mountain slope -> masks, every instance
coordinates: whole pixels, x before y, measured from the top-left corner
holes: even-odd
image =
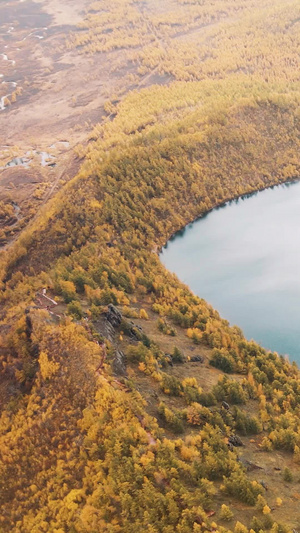
[[[280,54],[277,68],[262,67],[261,58],[248,57],[252,72],[215,70],[204,80],[200,74],[196,81],[175,81],[166,87],[138,88],[118,103],[109,103],[109,119],[95,128],[86,147],[78,150],[84,160],[79,173],[54,196],[1,257],[0,388],[1,410],[0,427],[1,471],[0,500],[0,532],[122,532],[181,533],[213,531],[243,533],[249,530],[282,532],[297,528],[300,435],[299,416],[300,378],[297,366],[247,340],[238,327],[231,327],[211,306],[196,296],[159,262],[158,251],[171,235],[199,216],[230,199],[299,177],[299,91],[294,79],[297,66],[293,61],[296,40],[297,6],[291,1],[289,14],[279,2],[254,13],[241,1],[240,10],[248,13],[251,24],[255,19],[254,35],[245,33],[253,44],[261,26],[272,43],[274,27],[289,45],[289,67],[283,77]],[[208,19],[210,8],[203,2],[175,2],[186,14],[185,28],[194,31],[194,20],[205,7]],[[87,23],[90,54],[96,41],[102,43],[93,17],[104,3],[94,2]],[[118,39],[119,14],[108,9],[113,31],[100,27],[104,34]],[[153,35],[162,40],[165,14],[160,12]],[[169,39],[178,22],[166,23],[165,31]],[[167,72],[165,55],[157,68],[162,76]],[[232,21],[240,53],[242,36]],[[295,22],[281,26],[282,14]],[[261,67],[274,73],[262,80]],[[227,9],[235,10],[236,3],[228,2]],[[183,78],[190,79],[188,63]],[[223,7],[217,1],[211,9]],[[129,19],[137,14],[127,11]]]

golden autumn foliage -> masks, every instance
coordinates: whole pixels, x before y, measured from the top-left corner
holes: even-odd
[[[40,371],[43,378],[45,380],[49,379],[53,375],[58,371],[59,367],[59,363],[56,363],[50,360],[49,360],[48,356],[46,352],[41,352],[39,355],[39,361]]]
[[[281,500],[270,486],[267,503],[262,475],[247,469],[229,438],[238,435],[269,459],[273,451],[283,452],[282,463],[298,466],[300,443],[300,378],[297,366],[245,339],[239,327],[230,327],[208,303],[197,297],[159,262],[158,252],[174,232],[224,202],[299,177],[299,88],[296,83],[299,72],[299,7],[296,2],[232,0],[115,1],[109,4],[101,0],[88,4],[86,16],[67,44],[88,55],[117,53],[138,70],[138,80],[157,79],[162,85],[151,83],[143,89],[137,84],[125,98],[108,102],[104,108],[110,120],[96,125],[85,148],[80,149],[84,160],[79,173],[47,204],[46,208],[1,257],[0,328],[0,531],[18,533],[106,533],[184,533],[229,532],[217,520],[241,519],[231,527],[235,533],[265,530],[283,533],[296,525],[287,517],[288,527],[281,525]],[[107,317],[112,305],[123,314],[116,326],[110,328]],[[12,206],[1,205],[5,222],[12,214]],[[206,364],[191,361],[199,349]],[[289,468],[284,477],[293,484]]]

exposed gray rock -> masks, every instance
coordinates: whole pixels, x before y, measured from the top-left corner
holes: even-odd
[[[241,459],[240,462],[246,467],[247,471],[262,470],[264,470],[264,468],[248,460],[245,460]],[[263,483],[261,482],[260,482],[261,484]]]
[[[268,488],[267,484],[264,480],[260,480],[259,482],[266,491],[268,490]]]
[[[104,329],[104,336],[111,342],[113,342],[114,338],[115,331],[113,327],[110,322],[106,320],[105,322]]]
[[[229,410],[230,408],[229,404],[227,402],[223,401],[221,405],[223,409],[224,408],[225,410]]]
[[[113,370],[116,375],[121,375],[125,376],[126,374],[126,359],[125,355],[121,350],[117,350],[112,364]]]
[[[237,447],[244,446],[243,442],[242,441],[239,436],[235,435],[230,435],[229,440],[228,438],[228,443],[233,446]]]
[[[174,366],[172,358],[173,357],[169,354],[165,354],[165,356],[169,365],[173,367]]]
[[[122,315],[120,311],[112,304],[109,304],[108,306],[108,310],[106,316],[107,321],[115,328],[118,328],[120,325],[122,321]]]
[[[190,358],[190,362],[198,362],[203,363],[204,360],[203,357],[198,355],[199,356],[193,356]]]

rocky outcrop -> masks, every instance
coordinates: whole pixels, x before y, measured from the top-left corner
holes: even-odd
[[[137,341],[141,340],[141,337],[143,333],[143,330],[141,326],[134,324],[132,321],[128,322],[128,323],[130,330],[129,335],[132,339]]]
[[[108,310],[106,316],[106,320],[110,323],[113,328],[118,328],[120,325],[122,321],[122,315],[120,311],[112,304],[109,304],[108,306]]]
[[[115,330],[122,326],[122,330],[124,334],[128,336],[137,341],[140,340],[143,333],[141,326],[135,324],[131,321],[129,321],[123,318],[122,314],[113,304],[109,304],[108,309],[106,315],[106,329],[109,336],[111,338],[113,337]]]
[[[104,328],[105,329],[104,334],[107,339],[111,342],[113,342],[115,335],[115,330],[121,325],[122,319],[122,315],[120,311],[112,304],[108,304],[108,309],[106,313]]]
[[[112,343],[115,335],[115,330],[120,327],[123,319],[122,314],[113,304],[109,304],[108,309],[106,315],[105,328],[107,337]],[[116,349],[115,355],[112,362],[112,366],[114,374],[125,376],[126,374],[126,358],[124,353],[120,350]]]
[[[230,437],[228,439],[228,444],[235,447],[240,447],[245,445],[243,443],[239,436],[235,435],[230,435]]]
[[[141,327],[135,324],[131,321],[124,319],[121,312],[113,304],[109,304],[107,310],[105,318],[104,330],[104,335],[110,342],[114,343],[116,330],[120,329],[123,333],[129,337],[134,341],[138,341],[142,340],[143,336],[143,331]],[[126,359],[124,353],[120,350],[116,349],[116,353],[112,365],[114,373],[118,375],[126,375]]]
[[[112,366],[114,374],[121,376],[119,375],[125,376],[126,374],[126,358],[124,353],[120,350],[116,350],[116,352],[115,356],[113,360]]]

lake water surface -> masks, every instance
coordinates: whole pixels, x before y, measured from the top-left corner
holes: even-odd
[[[222,317],[241,327],[246,337],[255,340],[268,349],[274,350],[282,354],[288,354],[290,359],[300,364],[300,181],[292,184],[281,185],[229,203],[222,207],[215,209],[177,234],[171,239],[163,250],[160,259],[167,268],[174,273],[198,295],[203,298],[219,311]]]

